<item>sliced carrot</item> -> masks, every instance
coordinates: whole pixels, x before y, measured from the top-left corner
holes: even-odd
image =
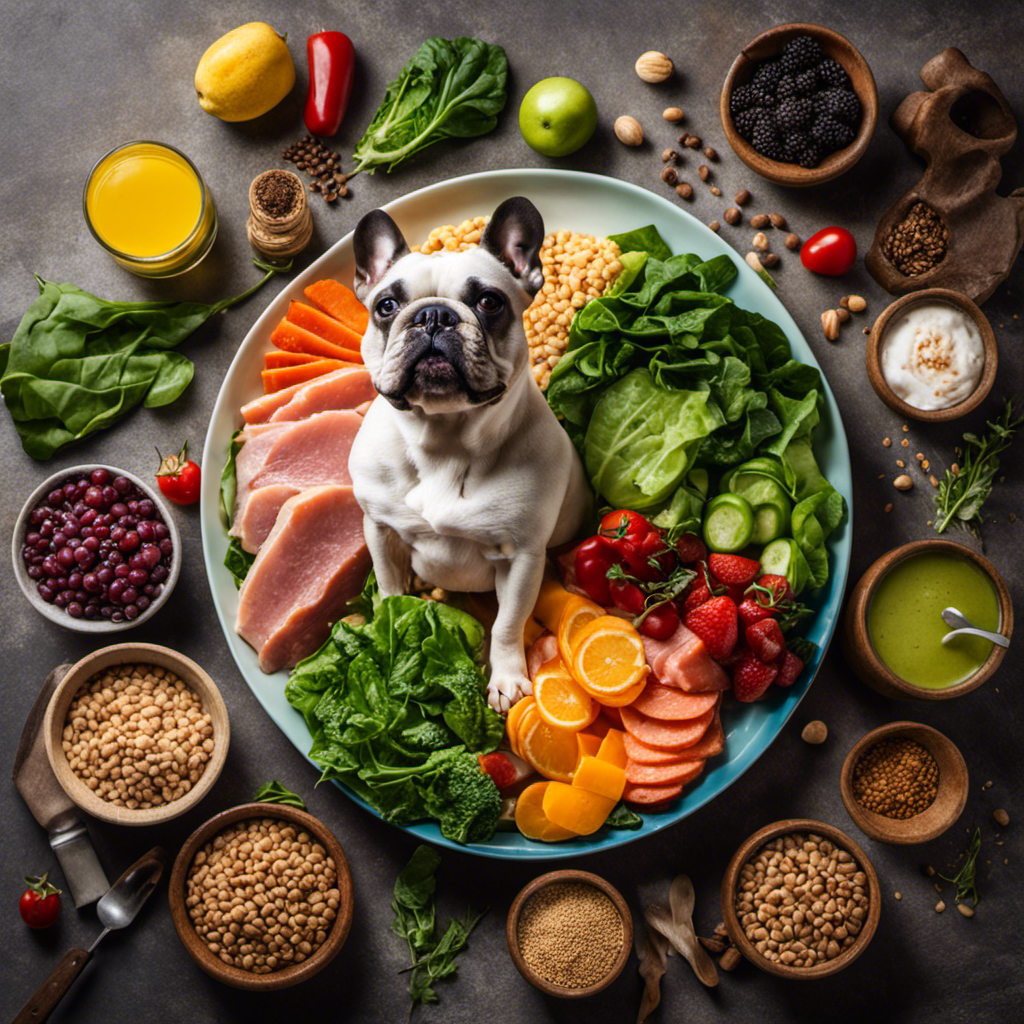
[[[583,756],[574,774],[572,784],[573,786],[602,796],[615,802],[620,799],[626,782],[626,774],[623,768],[594,756]]]
[[[270,370],[302,365],[318,361],[321,357],[308,354],[275,350],[264,355],[264,368]]]
[[[531,839],[552,842],[575,837],[575,833],[552,823],[546,816],[543,810],[543,801],[549,782],[539,782],[529,785],[517,798],[515,812],[516,825],[524,836]]]
[[[280,322],[271,334],[271,341],[274,346],[285,351],[296,352],[314,355],[320,358],[331,358],[353,363],[362,364],[362,357],[358,351],[336,345],[321,338],[306,329],[292,323],[285,319]]]
[[[683,787],[682,783],[661,786],[651,785],[633,784],[627,782],[623,795],[623,800],[628,803],[645,807],[647,813],[664,810],[669,802],[681,794]]]
[[[304,292],[307,298],[322,310],[340,321],[361,336],[366,331],[369,315],[367,310],[358,299],[352,290],[332,279],[326,279],[307,286]]]
[[[649,681],[641,694],[633,703],[634,708],[649,717],[662,720],[683,720],[697,717],[718,704],[718,693],[696,694],[687,694],[676,688]]]
[[[630,707],[622,707],[623,725],[636,738],[648,746],[671,750],[680,750],[697,742],[711,723],[716,711],[710,710],[697,718],[672,722],[667,722],[647,717]]]
[[[311,363],[279,369],[264,370],[261,375],[265,394],[270,394],[290,386],[306,382],[328,373],[343,368],[346,364],[340,361],[331,359],[322,359]]]
[[[596,756],[600,748],[602,740],[596,734],[585,731],[577,732],[577,742],[581,759],[587,756]]]
[[[596,756],[601,760],[608,762],[620,768],[624,768],[628,759],[624,745],[625,733],[617,729],[609,729],[602,741]]]
[[[556,825],[580,835],[589,835],[601,828],[614,806],[616,801],[592,792],[557,781],[550,784],[543,795],[542,808],[547,819]]]
[[[359,349],[363,333],[358,333],[340,321],[312,306],[292,300],[286,318],[290,322],[311,332],[324,340],[343,348]]]
[[[704,759],[697,759],[662,765],[648,765],[630,761],[625,767],[625,780],[635,785],[685,785],[699,776],[703,770],[705,763]]]

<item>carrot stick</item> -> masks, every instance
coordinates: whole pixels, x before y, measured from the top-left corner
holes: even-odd
[[[296,325],[339,347],[359,350],[362,336],[332,316],[303,303],[292,300],[286,319]]]
[[[320,376],[344,368],[347,364],[339,360],[323,359],[307,364],[279,369],[265,370],[261,372],[265,394],[270,394],[292,385],[308,382]]]
[[[265,369],[280,369],[293,366],[298,366],[317,361],[320,357],[314,355],[277,350],[266,353],[264,359]]]
[[[356,350],[345,348],[324,340],[306,329],[296,325],[285,319],[280,322],[271,334],[271,342],[275,347],[287,351],[313,355],[323,358],[336,359],[358,363],[362,362],[360,353]]]
[[[352,290],[332,279],[325,279],[308,286],[305,290],[306,297],[323,311],[333,316],[362,336],[367,328],[369,315],[367,310],[359,301]]]

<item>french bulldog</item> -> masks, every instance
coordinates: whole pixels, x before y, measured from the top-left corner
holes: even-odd
[[[458,592],[496,591],[499,608],[490,637],[488,703],[503,712],[532,689],[525,662],[523,633],[543,580],[547,549],[573,539],[593,500],[579,457],[532,377],[522,315],[544,282],[539,254],[545,231],[540,213],[526,198],[516,197],[499,204],[475,248],[464,252],[411,253],[399,228],[385,212],[375,209],[361,219],[354,232],[355,291],[371,313],[361,352],[377,393],[353,444],[349,462],[354,494],[364,514],[364,533],[382,596],[407,593],[414,573],[431,585]]]

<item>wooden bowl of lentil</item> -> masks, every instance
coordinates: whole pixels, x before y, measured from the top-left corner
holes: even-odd
[[[994,383],[998,365],[998,346],[991,324],[980,308],[967,296],[947,288],[927,288],[903,296],[890,304],[879,316],[872,327],[865,351],[865,360],[868,379],[879,398],[891,409],[902,416],[924,422],[944,422],[957,419],[973,411],[988,395]],[[911,306],[928,302],[941,302],[957,307],[976,325],[984,348],[984,365],[980,379],[974,390],[962,401],[945,408],[926,410],[910,405],[894,393],[882,371],[880,355],[881,342],[889,325],[896,316],[904,312]]]
[[[871,838],[891,844],[916,844],[934,839],[949,829],[959,818],[966,804],[969,782],[967,766],[958,748],[946,736],[929,726],[907,721],[899,721],[871,730],[850,751],[842,767],[840,785],[843,802],[854,823]]]
[[[570,868],[546,873],[534,879],[521,890],[512,903],[507,919],[506,934],[509,951],[515,965],[522,976],[545,994],[561,998],[583,998],[601,992],[620,975],[629,957],[633,941],[632,916],[626,902],[614,886],[593,873]],[[590,964],[580,964],[575,954],[589,945],[593,953]],[[621,945],[617,944],[619,934],[615,928],[616,918],[621,925]],[[564,961],[559,958],[564,951],[571,955]]]
[[[56,688],[48,706],[44,723],[44,737],[49,762],[62,788],[80,808],[98,819],[119,825],[148,826],[174,819],[197,805],[215,784],[225,762],[230,740],[229,714],[219,691],[210,676],[192,660],[168,648],[153,644],[123,643],[96,650],[75,664]],[[158,712],[169,705],[175,712],[174,723]]]
[[[877,876],[865,853],[846,833],[824,822],[808,819],[786,819],[761,828],[742,843],[729,862],[721,886],[721,909],[728,934],[741,953],[761,970],[792,980],[813,980],[839,972],[860,956],[876,931],[882,902]],[[755,910],[746,911],[757,919],[741,921],[737,908],[745,868],[757,859],[767,844],[796,835],[804,837],[795,856],[806,852],[808,861],[794,864],[794,869],[804,863],[819,865],[827,855],[826,868],[817,875],[825,877],[820,893],[794,891],[808,885],[810,877],[800,884],[801,873],[783,874],[784,858],[776,868],[781,888],[772,888],[759,903],[756,888],[751,903]],[[794,919],[781,926],[793,929],[793,938],[773,939],[767,927],[763,938],[748,936],[746,928],[764,923],[759,915],[764,912],[764,921],[786,920],[781,910],[794,905]],[[804,954],[815,939],[813,930],[823,931],[818,946],[824,939],[825,950],[814,949],[816,959],[822,953],[829,958],[801,967],[791,962]],[[851,875],[849,902],[859,901],[848,911],[837,903],[844,888],[837,876]],[[771,952],[791,943],[803,944],[805,948],[782,949],[779,960],[770,959],[756,948],[762,941]],[[813,913],[822,918],[820,926],[817,918],[805,919]],[[801,929],[811,927],[809,934],[801,936]],[[829,943],[836,945],[838,952],[830,952]],[[826,902],[811,897],[830,896]],[[806,842],[812,842],[814,849],[807,850]],[[825,841],[835,849],[820,846]],[[775,942],[778,948],[771,950],[770,943]],[[841,924],[834,925],[838,913]],[[761,888],[771,880],[766,877]]]
[[[353,889],[348,863],[340,843],[323,822],[308,813],[286,805],[250,803],[224,810],[200,826],[188,839],[175,859],[169,883],[169,901],[172,919],[181,942],[200,968],[212,977],[235,988],[265,991],[290,987],[313,977],[333,960],[347,940],[353,917]],[[214,862],[206,860],[210,849],[234,850],[243,858],[260,845],[251,843],[249,851],[237,842],[247,838],[236,825],[247,822],[259,824],[270,822],[291,826],[293,837],[282,829],[276,846],[269,831],[262,841],[270,841],[267,871],[298,888],[301,895],[293,900],[293,892],[275,895],[273,889],[258,892],[255,870],[251,888],[237,884],[245,878],[234,873],[229,911],[222,911],[219,889],[210,894],[219,906],[209,921],[210,927],[221,928],[219,942],[209,932],[204,940],[200,935],[189,911],[199,892],[189,893],[194,869]],[[265,920],[268,939],[279,943],[273,952],[287,965],[256,974],[257,956],[245,951],[245,941],[261,937],[246,930]],[[323,908],[321,924],[329,923],[320,942],[309,927],[317,906]],[[254,961],[249,970],[230,961],[252,955]],[[289,868],[299,871],[310,869],[300,881],[288,879]],[[300,847],[282,858],[284,843]],[[225,930],[219,913],[233,915]],[[307,858],[306,863],[291,861],[295,854]],[[234,842],[225,840],[225,833],[235,833]],[[210,949],[210,941],[218,944],[218,951]],[[287,914],[286,922],[281,922],[278,913]],[[333,864],[333,886],[328,873]],[[286,864],[279,872],[273,865]],[[323,864],[324,872],[312,870]]]

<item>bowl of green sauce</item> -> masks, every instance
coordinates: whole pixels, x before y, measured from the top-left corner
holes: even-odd
[[[940,616],[944,607],[957,607],[975,626],[1012,636],[1013,610],[1009,591],[995,567],[985,557],[958,543],[940,539],[928,539],[903,545],[878,558],[853,589],[844,617],[844,642],[848,662],[859,677],[882,694],[896,699],[939,700],[954,698],[975,689],[994,674],[1006,650],[980,637],[960,636],[943,645],[942,639],[950,629]]]

